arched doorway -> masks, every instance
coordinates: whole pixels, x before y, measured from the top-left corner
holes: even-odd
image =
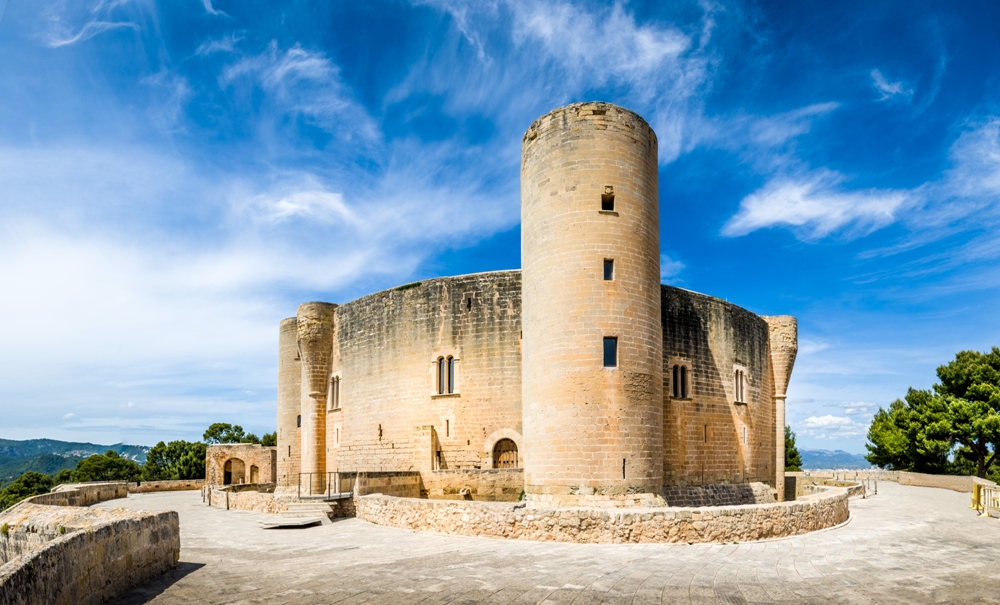
[[[518,453],[516,442],[508,438],[504,438],[497,441],[493,449],[493,468],[519,468]]]
[[[245,463],[236,457],[225,462],[224,469],[224,484],[226,485],[244,483],[245,481]]]
[[[251,465],[250,470],[250,483],[255,484],[259,482],[259,468],[255,465]]]

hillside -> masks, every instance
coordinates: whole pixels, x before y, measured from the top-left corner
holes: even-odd
[[[807,470],[830,469],[869,469],[872,465],[861,455],[853,454],[840,450],[831,451],[827,450],[815,450],[799,449],[802,460],[802,469]]]
[[[65,468],[74,469],[79,460],[94,454],[102,454],[109,450],[114,450],[124,457],[133,460],[139,464],[144,464],[149,447],[123,444],[104,445],[81,442],[69,442],[47,439],[40,439],[20,441],[0,439],[0,484],[11,480],[28,471],[33,471],[51,475]]]

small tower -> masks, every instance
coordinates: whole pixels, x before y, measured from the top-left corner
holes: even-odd
[[[277,431],[277,490],[282,491],[296,488],[301,459],[299,419],[301,407],[301,366],[298,351],[298,341],[297,318],[293,317],[284,320],[280,323],[279,332]]]
[[[766,316],[762,318],[769,324],[769,344],[774,387],[775,425],[775,486],[778,501],[784,500],[784,469],[785,441],[784,436],[786,391],[797,354],[797,319],[791,316]]]
[[[536,120],[524,135],[521,167],[523,306],[522,410],[524,423],[526,492],[532,501],[570,504],[606,500],[660,501],[663,482],[662,336],[660,302],[657,138],[648,124],[638,114],[611,104],[590,101],[559,108]]]
[[[326,461],[326,402],[330,373],[330,363],[334,334],[334,312],[337,305],[320,302],[312,302],[300,305],[298,309],[297,322],[298,347],[301,360],[301,427],[300,431],[301,447],[301,473],[312,473],[311,485],[315,493],[323,493],[326,489],[325,483]]]

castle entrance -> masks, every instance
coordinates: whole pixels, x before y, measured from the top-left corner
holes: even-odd
[[[512,439],[505,438],[498,440],[493,449],[493,468],[519,468],[518,461],[518,452],[516,443]]]

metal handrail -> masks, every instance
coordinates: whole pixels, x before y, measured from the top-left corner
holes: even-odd
[[[309,498],[322,497],[326,499],[339,499],[351,497],[355,490],[357,472],[343,472],[339,471],[298,473],[297,496],[300,500],[304,497]],[[344,479],[349,480],[349,491],[341,491]],[[307,478],[306,486],[307,490],[303,497],[303,476]],[[314,490],[314,486],[320,487],[318,495]],[[333,491],[333,486],[336,486],[337,491]],[[314,483],[314,476],[318,479]]]

